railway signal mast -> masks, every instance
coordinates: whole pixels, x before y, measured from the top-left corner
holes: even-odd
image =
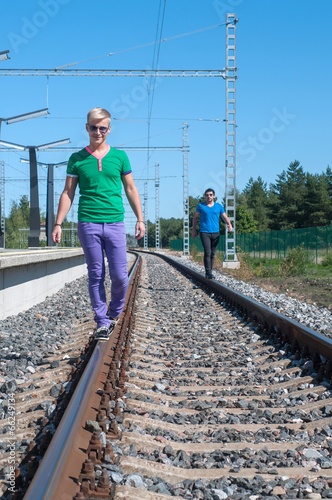
[[[143,216],[145,224],[146,230],[143,239],[143,249],[148,252],[148,186],[147,182],[144,182],[144,186],[143,205]]]
[[[155,250],[157,253],[160,249],[160,226],[159,205],[160,207],[159,198],[160,177],[159,175],[159,164],[157,161],[155,164]]]
[[[183,126],[183,257],[189,257],[189,140],[188,123],[184,123]]]
[[[232,268],[236,268],[240,267],[236,253],[236,155],[236,70],[236,26],[237,20],[235,14],[227,14],[226,31],[226,66],[225,70],[226,90],[226,105],[225,128],[226,126],[225,141],[225,185],[225,208],[234,230],[230,233],[226,227],[225,257],[224,258],[223,267]]]

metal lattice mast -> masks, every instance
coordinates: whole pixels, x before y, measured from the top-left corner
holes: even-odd
[[[2,160],[0,163],[0,214],[1,218],[0,243],[0,248],[5,248],[5,164]]]
[[[235,225],[236,209],[236,109],[236,49],[236,24],[237,22],[236,15],[227,13],[226,30],[226,74],[225,78],[226,82],[226,113],[225,124],[226,128],[225,161],[226,176],[225,199],[225,206],[226,212],[233,226],[233,232],[229,232],[226,226],[226,235],[225,262],[237,262],[236,247],[236,229]]]
[[[31,76],[36,77],[56,77],[56,78],[69,76],[70,77],[142,77],[146,78],[151,77],[176,78],[188,77],[211,78],[218,77],[225,78],[225,70],[154,70],[138,69],[134,70],[106,69],[22,69],[6,69],[0,68],[0,76],[23,76],[27,77]]]
[[[159,205],[160,205],[159,198],[159,187],[160,183],[159,170],[159,164],[157,161],[155,164],[155,250],[158,251],[160,250],[160,226]]]
[[[189,127],[188,123],[184,123],[183,126],[183,256],[189,256],[189,131]]]
[[[144,213],[144,221],[146,229],[143,240],[144,242],[144,250],[148,250],[148,183],[144,181],[144,193],[143,197]]]

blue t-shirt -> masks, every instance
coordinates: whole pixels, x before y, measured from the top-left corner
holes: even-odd
[[[220,215],[225,213],[224,207],[220,204],[216,203],[211,207],[207,206],[205,202],[198,204],[196,212],[200,213],[200,232],[215,233],[220,231],[219,223]]]

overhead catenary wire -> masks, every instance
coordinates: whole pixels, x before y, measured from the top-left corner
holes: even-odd
[[[189,121],[198,121],[217,122],[223,122],[226,120],[219,118],[181,118],[159,117],[151,117],[151,120],[176,121],[186,122]],[[125,119],[114,117],[112,117],[113,120],[120,121],[132,122],[147,123],[147,121],[142,118],[132,119]]]
[[[164,5],[161,23],[159,39],[158,44],[157,54],[155,59],[155,56],[157,44],[158,43],[155,44],[153,57],[152,68],[153,70],[157,70],[159,61],[161,40],[163,29],[165,14],[166,4],[166,0],[164,0]],[[152,90],[151,100],[149,108],[148,121],[150,121],[153,105],[155,89],[156,77],[155,75],[151,75],[150,80],[150,87]],[[163,0],[160,0],[159,9],[158,20],[159,21],[160,12],[161,6],[161,1]],[[158,21],[157,28],[156,37],[157,37],[159,23]],[[152,81],[153,79],[153,83],[152,85]]]
[[[151,122],[150,122],[152,111],[154,96],[156,79],[155,75],[150,77],[150,82],[146,79],[147,86],[148,100],[148,118],[147,125],[148,129],[147,134],[148,138],[147,147],[147,176],[149,176],[149,161],[151,157],[150,147],[150,132]],[[156,30],[156,37],[153,56],[152,65],[152,69],[156,70],[158,66],[160,51],[160,42],[161,40],[164,21],[166,4],[166,0],[164,0],[164,6],[159,34],[159,38],[157,56],[156,55],[156,48],[159,26],[159,21],[160,17],[161,7],[162,0],[160,0],[159,4],[158,19]],[[150,90],[151,88],[152,96]]]
[[[151,138],[157,137],[162,135],[166,135],[171,133],[182,129],[182,127],[180,127],[178,128],[172,129],[165,132],[162,132],[158,134],[150,135],[149,136],[137,139],[124,143],[118,144],[117,147],[123,147],[129,145],[127,144],[132,144],[138,142],[146,140],[148,140],[148,144],[147,149],[149,153],[149,142]]]
[[[184,37],[189,36],[200,33],[206,31],[218,28],[219,27],[224,26],[228,23],[218,23],[220,24],[213,25],[208,27],[202,28],[181,34],[159,40],[159,41],[150,42],[145,44],[139,45],[129,48],[120,50],[115,52],[111,52],[100,56],[98,56],[80,61],[75,62],[64,65],[58,66],[55,68],[56,70],[84,63],[89,62],[103,58],[120,54],[134,50],[147,47],[152,45],[164,43],[173,40]]]

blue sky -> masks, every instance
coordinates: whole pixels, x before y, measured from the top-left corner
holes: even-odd
[[[106,0],[93,6],[86,0],[19,0],[6,3],[0,22],[0,51],[9,49],[11,60],[0,62],[0,69],[15,68],[52,68],[76,62],[75,69],[150,69],[157,54],[159,69],[223,69],[225,65],[225,25],[181,37],[176,36],[224,23],[228,12],[234,12],[239,20],[237,27],[237,189],[243,190],[251,176],[255,179],[259,176],[269,184],[294,160],[299,160],[306,172],[321,173],[331,164],[331,82],[332,2],[328,0],[172,0]],[[156,82],[140,77],[39,77],[5,76],[0,74],[1,101],[0,117],[4,118],[48,107],[50,116],[9,125],[2,123],[0,139],[26,145],[38,145],[69,137],[73,147],[83,147],[88,143],[85,128],[86,112],[94,106],[109,108],[113,119],[109,143],[114,147],[148,146],[148,114],[150,110],[150,146],[182,146],[182,123],[189,123],[189,164],[190,194],[197,197],[208,187],[214,187],[219,200],[224,196],[225,172],[225,81],[221,78],[161,78]],[[138,191],[143,195],[144,181],[148,178],[148,218],[154,222],[155,212],[154,173],[155,161],[160,165],[160,217],[182,217],[182,152],[153,151],[128,151]],[[6,217],[12,202],[29,193],[28,166],[18,161],[28,153],[2,151],[0,159],[5,162]],[[38,160],[46,163],[66,161],[71,153],[67,152],[38,152]],[[45,211],[46,195],[46,168],[39,167],[40,210]],[[55,171],[56,202],[64,186],[65,168],[61,167]],[[126,223],[128,233],[133,231],[134,220],[127,205]],[[162,27],[163,43],[139,48],[134,47],[154,42]],[[76,217],[78,196],[69,217]],[[154,83],[155,87],[152,108],[151,99]],[[114,51],[114,56],[100,57]]]

